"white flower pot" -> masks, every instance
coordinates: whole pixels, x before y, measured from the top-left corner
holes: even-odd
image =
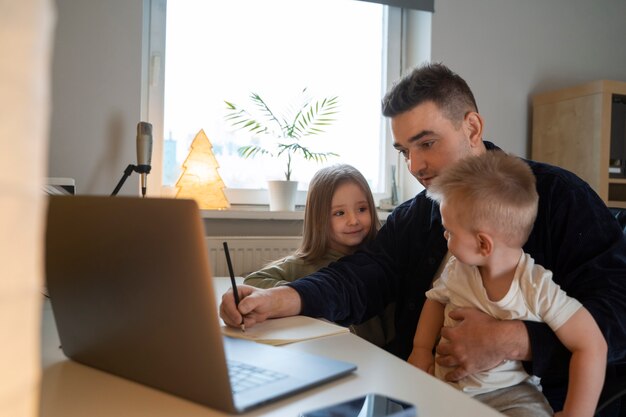
[[[270,211],[295,211],[295,207],[298,181],[273,180],[268,182],[268,186],[270,203]]]

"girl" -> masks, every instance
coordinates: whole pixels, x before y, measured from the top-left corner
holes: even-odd
[[[380,225],[372,194],[367,181],[358,170],[348,164],[340,164],[320,169],[314,176],[310,184],[306,203],[302,243],[295,253],[271,263],[262,269],[247,276],[243,283],[261,288],[269,288],[282,285],[308,275],[346,255],[354,253],[361,245],[374,237]],[[360,325],[350,326],[353,332],[375,344],[382,346],[389,340],[386,330],[391,329],[387,324],[392,324],[391,318],[384,318],[385,326],[382,317],[375,317]]]

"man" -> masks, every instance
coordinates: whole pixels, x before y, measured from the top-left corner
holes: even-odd
[[[374,241],[362,250],[309,276],[279,288],[262,290],[241,286],[239,290],[242,300],[237,311],[231,294],[224,295],[220,313],[226,323],[237,326],[243,317],[246,327],[269,318],[299,314],[325,318],[343,324],[359,323],[379,313],[390,303],[395,303],[395,339],[385,348],[405,360],[409,356],[417,321],[428,290],[447,253],[438,206],[422,192],[394,210]],[[527,160],[537,180],[537,190],[540,197],[537,219],[524,249],[541,265],[553,271],[555,281],[571,296],[578,299],[592,314],[607,341],[609,364],[626,360],[626,243],[618,224],[604,204],[588,185],[573,174],[559,168]],[[441,64],[431,64],[416,69],[393,87],[383,100],[383,114],[391,119],[395,147],[405,158],[409,170],[426,189],[435,177],[447,167],[466,156],[477,155],[498,148],[490,142],[482,142],[483,120],[478,111],[473,94],[463,79]],[[494,367],[505,359],[522,360],[528,372],[541,378],[545,394],[555,411],[561,410],[566,393],[569,353],[545,324],[517,321],[497,321],[473,309],[460,309],[451,314],[451,318],[462,321],[457,327],[442,329],[442,336],[450,342],[438,346],[440,365],[456,368],[447,376],[449,380],[457,380],[469,374]]]

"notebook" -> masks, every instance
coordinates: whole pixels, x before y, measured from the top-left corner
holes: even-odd
[[[64,354],[72,360],[226,412],[241,412],[348,374],[357,369],[354,364],[222,335],[205,244],[204,229],[196,203],[191,200],[85,196],[50,196],[46,237],[46,280],[52,308]],[[235,368],[244,373],[244,377],[235,375]]]
[[[273,319],[269,319],[252,327],[243,332],[240,329],[226,326],[222,326],[222,333],[233,338],[239,338],[276,346],[333,335],[344,333],[349,333],[349,329],[329,322],[305,316],[293,316]]]

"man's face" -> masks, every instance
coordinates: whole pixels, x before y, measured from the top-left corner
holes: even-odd
[[[394,138],[394,146],[405,158],[409,171],[424,187],[428,188],[433,179],[448,166],[462,158],[471,154],[477,155],[486,151],[482,142],[482,120],[476,112],[469,112],[457,128],[434,103],[429,101],[421,104],[406,112],[392,118],[391,125]]]

